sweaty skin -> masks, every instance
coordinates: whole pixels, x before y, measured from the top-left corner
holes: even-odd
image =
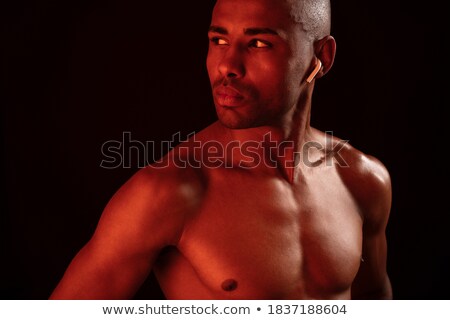
[[[171,299],[370,299],[392,298],[391,288],[386,269],[386,244],[385,231],[390,211],[391,197],[390,177],[385,167],[376,159],[357,150],[345,142],[312,128],[309,121],[314,84],[305,81],[320,59],[323,66],[316,79],[325,75],[333,64],[336,48],[334,39],[329,35],[329,21],[325,19],[329,1],[291,0],[219,0],[215,6],[209,31],[210,45],[207,64],[218,120],[167,154],[159,166],[150,166],[139,171],[115,194],[106,207],[93,236],[72,261],[52,295],[51,299],[130,299],[153,269],[166,298]],[[308,18],[302,21],[302,12],[308,12]],[[311,24],[314,16],[323,18]],[[314,6],[322,11],[314,14]]]

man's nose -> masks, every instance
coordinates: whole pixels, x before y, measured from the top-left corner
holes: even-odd
[[[218,67],[220,73],[223,77],[230,78],[242,78],[245,74],[245,70],[243,58],[243,54],[240,49],[241,48],[235,47],[231,47],[226,50]]]

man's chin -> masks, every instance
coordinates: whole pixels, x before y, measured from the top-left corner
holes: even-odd
[[[225,127],[229,129],[237,130],[242,129],[247,129],[257,127],[259,126],[254,123],[248,119],[228,119],[223,117],[219,117],[219,122]]]
[[[224,120],[219,118],[219,122],[225,127],[229,129],[236,130],[248,129],[255,128],[263,126],[263,124],[259,124],[252,121],[243,121],[245,120],[236,121]]]
[[[220,123],[225,127],[233,130],[246,129],[259,127],[268,125],[258,117],[257,116],[242,112],[238,112],[231,110],[226,110],[226,111],[218,109],[217,115]]]

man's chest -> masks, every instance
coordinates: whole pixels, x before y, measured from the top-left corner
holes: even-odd
[[[351,197],[335,185],[310,185],[306,188],[292,188],[282,180],[265,177],[258,178],[230,173],[211,178],[206,196],[199,212],[188,221],[178,249],[189,262],[203,283],[209,288],[220,291],[224,282],[231,279],[237,282],[236,294],[245,296],[251,293],[260,292],[266,294],[260,298],[275,299],[281,297],[299,297],[308,293],[342,291],[348,289],[357,271],[361,252],[361,220],[352,201]]]

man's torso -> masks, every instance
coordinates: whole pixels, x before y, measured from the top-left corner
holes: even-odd
[[[160,255],[154,270],[167,299],[349,299],[351,285],[360,265],[362,241],[362,219],[357,205],[341,178],[337,166],[323,166],[305,169],[294,184],[290,184],[275,170],[268,172],[242,168],[200,169],[205,186],[203,198],[198,209],[186,219],[183,233],[177,246],[166,248]]]

